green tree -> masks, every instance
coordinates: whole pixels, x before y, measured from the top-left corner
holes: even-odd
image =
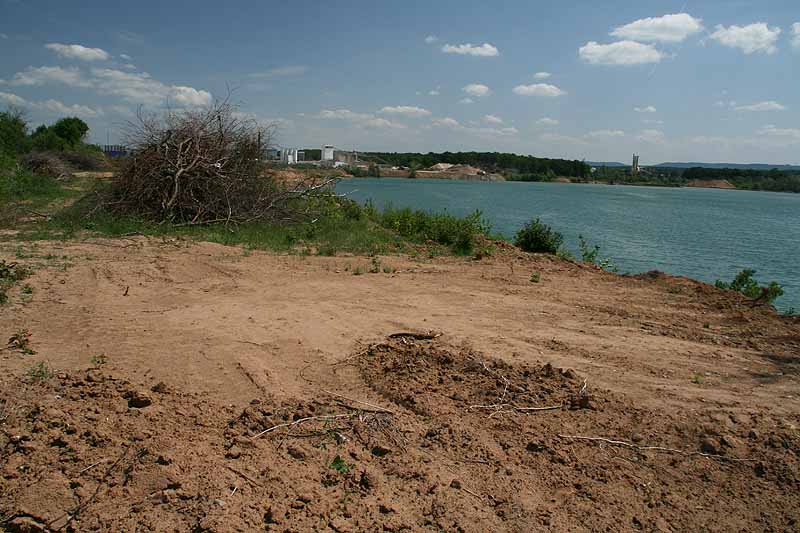
[[[30,142],[28,138],[27,127],[23,112],[17,109],[10,108],[0,114],[0,152],[4,153],[9,156],[19,154],[28,151]]]
[[[89,126],[82,120],[76,117],[66,117],[58,120],[51,128],[55,134],[65,142],[68,147],[75,148],[81,144],[89,130]]]

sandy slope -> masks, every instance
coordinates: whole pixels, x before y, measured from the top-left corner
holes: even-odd
[[[46,360],[62,374],[59,391],[97,387],[121,393],[118,402],[95,408],[125,409],[122,394],[129,386],[143,390],[159,383],[197,400],[175,400],[183,410],[211,410],[208,423],[221,429],[254,399],[285,402],[319,401],[322,391],[334,391],[402,410],[409,427],[420,427],[426,418],[364,377],[331,371],[337,364],[395,332],[433,330],[444,334],[435,342],[455,353],[477,353],[509,363],[514,372],[525,365],[573,368],[581,378],[570,388],[580,388],[584,377],[592,391],[624,412],[640,409],[651,418],[680,419],[662,430],[672,446],[695,450],[707,433],[691,430],[683,441],[677,428],[716,424],[739,440],[777,430],[791,461],[782,481],[763,494],[770,509],[760,516],[755,509],[728,523],[726,527],[790,529],[795,522],[798,484],[797,448],[800,419],[800,324],[691,280],[660,276],[620,277],[590,267],[508,251],[484,261],[450,258],[421,261],[395,257],[380,258],[396,272],[354,275],[355,267],[370,270],[370,258],[278,256],[215,245],[138,238],[75,243],[43,243],[25,248],[36,256],[23,261],[44,264],[28,281],[35,290],[29,302],[0,307],[0,338],[5,339],[19,329],[29,329],[35,356],[24,356],[9,350],[2,352],[6,405],[12,402],[21,377],[32,362]],[[540,528],[635,528],[667,531],[696,526],[715,530],[713,512],[694,522],[664,520],[672,515],[645,507],[616,517],[606,509],[593,517],[567,511],[540,519]],[[518,531],[539,511],[502,515],[472,503],[459,522],[415,520],[421,511],[396,489],[381,496],[396,503],[399,523],[415,530],[449,526],[477,532],[463,517],[483,517],[483,526]],[[309,527],[316,512],[326,513],[320,524],[335,531],[376,527],[382,517],[358,524],[351,515],[333,525],[332,510],[313,511],[306,501],[304,519],[283,519],[281,529]],[[252,503],[227,510],[237,515],[236,529],[255,528],[248,512],[266,516],[264,508],[256,509],[261,485],[250,484]],[[136,528],[148,522],[114,522],[127,503],[117,508],[106,504],[91,520],[98,527]],[[25,520],[48,521],[33,499],[21,513],[18,501],[0,498],[2,511],[21,514]],[[615,427],[612,417],[598,428],[605,436],[629,439],[638,432],[635,420]],[[89,366],[90,356],[106,354],[102,380],[71,382]],[[728,495],[746,509],[751,473],[749,469]],[[199,438],[210,462],[216,445],[222,465],[232,436],[226,442]],[[181,426],[167,448],[193,447],[186,424]],[[182,531],[178,516],[192,523],[178,505],[167,522]],[[761,453],[757,442],[736,452],[745,456]],[[0,253],[0,259],[14,260],[14,249],[7,245]],[[514,462],[523,478],[538,469]],[[300,454],[313,465],[316,446]],[[25,403],[40,394],[26,385]],[[284,501],[280,515],[288,517],[294,507]],[[17,412],[16,428],[22,432],[26,424]],[[238,439],[254,434],[245,424]],[[227,531],[223,521],[206,529]],[[533,271],[541,273],[540,283],[530,282]],[[574,493],[575,477],[564,482]],[[374,501],[360,500],[359,506],[379,505]],[[3,483],[11,482],[8,463]],[[68,259],[41,259],[48,254]],[[648,438],[660,439],[655,428]],[[333,495],[316,495],[322,502]]]

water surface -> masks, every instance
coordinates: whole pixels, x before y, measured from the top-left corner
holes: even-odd
[[[641,272],[656,269],[713,283],[717,279],[729,280],[744,268],[757,269],[756,278],[763,282],[774,280],[784,285],[785,295],[776,302],[779,309],[800,308],[800,194],[708,189],[542,183],[501,182],[497,183],[395,178],[342,180],[336,190],[361,203],[371,198],[379,209],[387,204],[465,215],[479,208],[496,231],[510,238],[527,221],[535,216],[564,234],[566,247],[578,255],[578,234],[601,246],[601,257],[611,259],[621,272]]]

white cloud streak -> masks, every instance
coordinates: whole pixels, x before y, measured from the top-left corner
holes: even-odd
[[[537,120],[536,123],[537,124],[545,126],[555,126],[560,124],[559,120],[548,117],[544,117],[542,118]]]
[[[432,44],[438,42],[439,38],[437,36],[433,35],[429,35],[425,37],[424,42],[427,44]]]
[[[627,66],[654,63],[658,63],[666,56],[652,45],[627,40],[608,44],[602,44],[592,41],[579,48],[579,57],[590,64],[599,65]]]
[[[743,52],[748,55],[759,52],[765,53],[769,55],[776,53],[778,49],[775,45],[782,30],[778,27],[770,28],[764,21],[744,26],[733,25],[729,27],[718,25],[715,32],[711,34],[710,38],[727,47],[740,49]]]
[[[800,22],[792,24],[792,45],[795,50],[800,50]]]
[[[559,97],[568,94],[564,91],[555,85],[540,83],[539,84],[523,85],[519,85],[513,88],[514,93],[521,96],[531,96],[551,98]]]
[[[482,97],[487,96],[491,93],[491,89],[487,86],[483,84],[476,83],[472,83],[462,88],[462,91],[471,96],[476,97]]]
[[[69,59],[74,59],[84,61],[106,61],[110,59],[111,55],[103,49],[86,47],[79,44],[72,44],[50,43],[45,45],[45,48],[55,52],[59,56]]]
[[[733,108],[737,111],[753,112],[776,111],[782,111],[786,110],[786,106],[776,101],[764,101],[746,105],[734,105]]]
[[[430,116],[431,112],[426,109],[414,106],[385,106],[380,111],[381,113],[398,115],[402,115],[410,117],[419,117]]]
[[[488,115],[484,115],[483,119],[487,124],[498,125],[503,124],[504,121],[499,117],[495,116],[496,115],[486,114]]]
[[[638,113],[656,113],[658,109],[651,105],[647,105],[649,106],[635,107],[634,110]]]
[[[0,92],[0,102],[22,108],[29,108],[43,111],[48,114],[64,116],[96,117],[104,114],[101,109],[94,109],[87,106],[76,104],[69,105],[54,99],[50,99],[42,101],[29,101],[12,93]]]
[[[541,80],[547,79],[551,77],[552,75],[551,73],[542,71],[543,72],[538,72],[533,75],[534,79]]]
[[[450,54],[469,55],[479,57],[495,57],[499,55],[499,50],[494,46],[489,43],[485,43],[481,45],[474,45],[470,43],[456,45],[446,44],[441,48],[442,52]]]
[[[700,32],[704,29],[701,19],[692,16],[686,13],[679,13],[655,17],[640,19],[615,29],[609,35],[626,40],[644,42],[681,43],[690,36]]]

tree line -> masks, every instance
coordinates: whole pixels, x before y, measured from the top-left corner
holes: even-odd
[[[559,159],[541,158],[510,153],[487,152],[400,153],[372,152],[360,154],[366,159],[370,159],[377,162],[416,169],[427,168],[439,163],[445,163],[457,165],[467,165],[479,168],[487,172],[503,174],[507,179],[522,181],[545,181],[559,176],[581,178],[588,177],[591,173],[591,167],[583,161]]]

